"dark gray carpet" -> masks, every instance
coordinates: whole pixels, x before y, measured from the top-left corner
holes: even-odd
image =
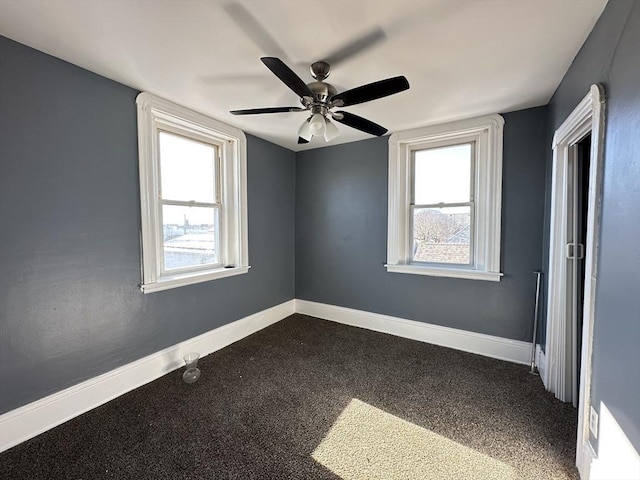
[[[202,378],[192,386],[182,383],[180,371],[176,371],[1,454],[0,473],[2,479],[331,479],[382,478],[393,470],[396,478],[482,478],[493,461],[497,472],[510,471],[513,479],[577,479],[574,463],[576,416],[574,408],[558,401],[544,389],[538,377],[529,375],[527,367],[299,315],[294,315],[201,360]],[[383,425],[399,425],[397,432],[380,441],[373,426],[358,424],[358,415],[346,418],[354,405],[365,409],[364,419],[383,419]],[[450,452],[431,450],[420,468],[420,449],[443,448]],[[477,459],[484,473],[470,474]],[[379,447],[388,453],[372,455]],[[313,459],[320,458],[327,467]]]

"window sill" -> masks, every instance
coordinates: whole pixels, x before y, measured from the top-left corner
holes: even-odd
[[[204,272],[190,273],[161,278],[157,282],[140,285],[141,291],[145,294],[171,289],[227,277],[248,273],[250,266],[241,266],[243,267],[223,268]]]
[[[388,272],[443,277],[458,278],[489,281],[499,282],[503,274],[498,272],[491,272],[463,269],[430,267],[408,264],[386,264],[385,266]]]

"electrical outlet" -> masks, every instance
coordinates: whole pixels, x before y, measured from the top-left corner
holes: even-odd
[[[595,438],[597,439],[598,435],[598,414],[592,405],[590,408],[589,427],[590,430],[594,437]]]

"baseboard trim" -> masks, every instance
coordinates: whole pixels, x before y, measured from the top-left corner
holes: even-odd
[[[539,375],[546,388],[547,377],[546,376],[547,369],[546,371],[546,356],[539,343],[536,346],[536,353],[535,357],[536,365]]]
[[[331,305],[296,299],[295,304],[295,312],[332,321],[433,344],[521,364],[529,365],[531,356],[531,343],[477,333],[374,313]]]
[[[283,319],[295,312],[295,301],[291,300],[225,325],[150,355],[111,371],[6,413],[0,416],[0,452],[10,448],[92,409],[181,367],[183,363],[182,357],[188,352],[195,351],[204,356],[221,349],[243,338]]]
[[[622,418],[618,419],[614,416],[605,403],[600,401],[597,410],[599,414],[597,433],[598,441],[598,453],[595,453],[590,442],[588,432],[594,433],[586,427],[587,432],[582,436],[582,451],[578,450],[577,461],[576,461],[582,480],[640,480],[640,452],[631,442],[619,422]]]
[[[591,467],[596,457],[595,453],[589,441],[586,441],[582,446],[578,447],[577,452],[576,461],[576,465],[578,469],[581,480],[590,480],[591,476]]]

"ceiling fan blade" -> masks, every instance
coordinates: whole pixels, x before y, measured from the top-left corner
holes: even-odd
[[[323,59],[332,66],[335,66],[351,57],[352,57],[370,48],[382,40],[386,39],[386,33],[379,27],[377,27],[354,39],[340,48],[334,51]]]
[[[236,115],[246,115],[259,114],[276,113],[295,112],[307,110],[305,108],[297,107],[270,107],[268,108],[258,108],[252,109],[234,110],[230,111],[231,114]]]
[[[300,144],[304,144],[309,143],[309,141],[301,137],[298,137],[298,139],[297,143]]]
[[[382,80],[358,87],[338,94],[332,97],[331,104],[337,106],[349,106],[358,104],[385,97],[409,89],[409,81],[403,76],[399,76]]]
[[[273,57],[262,57],[261,60],[281,81],[300,97],[313,97],[313,94],[309,88],[300,77],[283,62],[279,58]]]
[[[248,10],[238,3],[228,2],[222,6],[226,12],[231,18],[258,47],[265,53],[287,59],[287,55],[282,48],[262,25],[258,22],[256,18],[250,14]]]
[[[338,111],[333,115],[333,119],[338,122],[348,126],[362,131],[377,136],[384,135],[387,131],[387,129],[371,121],[357,115],[344,111]]]

